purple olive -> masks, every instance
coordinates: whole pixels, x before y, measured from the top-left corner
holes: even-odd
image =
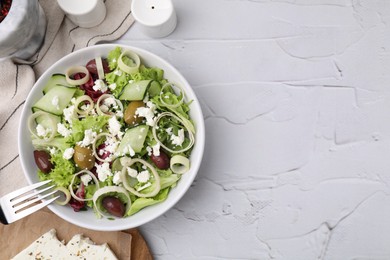
[[[105,196],[107,197],[103,198],[102,203],[103,207],[107,210],[107,212],[114,216],[119,217],[123,217],[125,213],[125,207],[123,202],[119,199],[115,197],[111,196]]]
[[[97,75],[98,75],[98,73],[95,59],[91,59],[86,65],[87,70],[92,74]],[[104,72],[105,74],[110,72],[110,71],[107,60],[106,59],[102,59],[102,63]]]
[[[158,168],[164,170],[169,168],[170,166],[170,159],[167,154],[160,150],[160,154],[159,156],[155,156],[153,153],[150,157],[150,158],[156,166]]]
[[[35,150],[34,152],[34,156],[35,162],[38,168],[44,173],[48,173],[53,169],[53,165],[50,160],[51,158],[50,154],[49,153],[45,151],[41,151]]]

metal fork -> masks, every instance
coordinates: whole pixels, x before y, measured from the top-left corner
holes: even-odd
[[[56,196],[48,200],[43,200],[46,198],[56,193],[57,190],[50,191],[56,185],[47,186],[51,180],[40,182],[17,190],[10,193],[0,198],[0,222],[4,224],[8,224],[16,221],[33,213],[50,204],[60,196]]]

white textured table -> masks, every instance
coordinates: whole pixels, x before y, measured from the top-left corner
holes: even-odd
[[[212,0],[174,0],[179,22],[174,34],[162,39],[151,39],[143,35],[136,23],[118,42],[144,48],[161,56],[178,68],[191,84],[202,103],[206,127],[206,143],[204,160],[195,182],[183,199],[169,212],[141,229],[157,259],[390,259],[390,1],[362,0]]]

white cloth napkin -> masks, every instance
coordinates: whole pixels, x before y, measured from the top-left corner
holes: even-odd
[[[0,61],[0,89],[1,93],[0,110],[0,196],[27,184],[20,164],[18,152],[18,129],[21,112],[26,98],[36,79],[51,65],[59,59],[75,50],[99,43],[113,41],[119,38],[127,31],[134,21],[130,11],[131,0],[104,0],[107,11],[105,20],[98,26],[91,28],[81,28],[72,23],[64,14],[58,5],[56,0],[40,0],[39,2],[45,12],[47,23],[47,28],[44,42],[40,50],[32,57],[28,60],[15,60],[7,59]]]

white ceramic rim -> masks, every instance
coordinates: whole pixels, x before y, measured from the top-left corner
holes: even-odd
[[[146,64],[149,66],[157,66],[163,68],[167,79],[170,80],[171,74],[177,77],[176,82],[182,85],[189,100],[193,100],[191,104],[191,116],[196,124],[196,140],[191,157],[191,169],[187,176],[183,176],[176,187],[172,189],[166,200],[161,203],[142,209],[141,211],[127,218],[113,220],[101,219],[97,219],[92,210],[90,209],[86,212],[73,213],[78,215],[76,219],[63,213],[65,208],[71,210],[67,207],[52,204],[47,207],[58,216],[71,223],[81,227],[99,231],[118,231],[138,227],[155,219],[163,214],[174,206],[184,195],[190,187],[198,172],[203,156],[205,141],[205,129],[202,111],[199,101],[186,79],[168,62],[156,55],[143,49],[121,44],[102,44],[89,47],[73,52],[59,60],[46,70],[34,85],[27,98],[23,108],[20,120],[18,132],[18,148],[23,171],[26,178],[29,184],[37,182],[38,178],[36,172],[37,170],[32,153],[28,155],[26,149],[31,151],[32,147],[31,140],[28,133],[26,119],[31,112],[31,106],[36,100],[33,99],[37,92],[43,88],[44,84],[53,73],[60,73],[65,71],[65,67],[72,65],[79,65],[73,63],[65,65],[73,60],[80,60],[80,65],[84,64],[93,56],[99,55],[105,49],[105,56],[111,50],[118,46],[124,49],[131,50],[139,54],[140,58],[147,57],[152,58],[156,64]],[[85,214],[93,215],[95,221],[90,222],[81,220]],[[102,220],[101,227],[95,223]],[[22,141],[27,138],[27,141]],[[34,164],[31,164],[31,159]]]

